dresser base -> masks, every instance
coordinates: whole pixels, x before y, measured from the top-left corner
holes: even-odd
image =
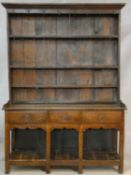
[[[77,167],[79,173],[82,173],[84,167],[91,167],[95,166],[104,167],[118,166],[119,173],[123,173],[123,166],[124,138],[124,106],[120,105],[116,106],[108,105],[109,106],[101,105],[96,106],[94,105],[82,106],[77,108],[74,106],[55,106],[51,108],[50,106],[44,106],[42,109],[42,106],[37,107],[20,105],[6,105],[5,108],[5,142],[5,156],[6,154],[5,163],[5,173],[9,173],[11,166],[36,166],[43,167],[48,174],[51,168],[56,167]]]

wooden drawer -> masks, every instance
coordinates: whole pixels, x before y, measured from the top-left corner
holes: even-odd
[[[71,124],[69,123],[73,124],[74,123],[75,124],[79,122],[80,120],[80,112],[78,111],[51,111],[53,112],[49,112],[49,119],[51,123],[68,123]]]
[[[23,112],[23,111],[21,112],[7,112],[6,115],[6,120],[8,123],[17,124],[28,124],[26,123],[32,124],[30,123],[38,124],[42,124],[43,121],[45,123],[47,120],[47,112],[43,111],[42,112],[38,112],[34,111],[34,112],[27,111]]]
[[[82,114],[82,122],[85,123],[92,123],[90,124],[97,123],[95,124],[104,123],[110,124],[113,123],[111,124],[116,123],[120,123],[122,120],[122,112],[118,111],[84,111]]]

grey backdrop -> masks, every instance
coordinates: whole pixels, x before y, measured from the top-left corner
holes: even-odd
[[[124,1],[122,0],[92,0],[80,1],[82,0],[63,0],[45,1],[41,0],[37,1],[27,0],[13,0],[15,1],[10,0],[6,1],[5,0],[1,1],[0,2],[29,2],[27,3],[36,2],[63,2],[61,3],[70,2],[74,2],[72,3],[78,2],[82,2],[96,3],[94,2],[100,3],[104,2],[109,3],[114,2],[112,3],[119,2],[125,2],[127,3],[125,7],[123,8],[122,12],[121,33],[121,97],[122,101],[126,104],[128,109],[126,112],[126,116],[125,129],[126,129],[125,134],[125,158],[126,170],[125,174],[129,173],[130,175],[131,173],[131,0]],[[7,58],[7,45],[6,24],[6,12],[0,3],[0,160],[4,160],[4,112],[2,111],[2,107],[8,100],[8,79]],[[0,174],[2,174],[3,168],[3,161],[0,161]]]

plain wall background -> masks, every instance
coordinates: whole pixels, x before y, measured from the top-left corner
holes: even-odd
[[[45,1],[41,0],[36,1],[28,0],[13,0],[15,1],[10,0],[6,1],[5,0],[1,1],[0,2],[16,2],[18,3],[23,2],[27,3],[36,2],[63,2],[61,3],[69,2],[76,3],[74,2],[102,3],[109,3],[113,2],[113,3],[117,2],[117,3],[121,2],[125,2],[126,6],[122,9],[121,28],[121,99],[126,105],[128,110],[126,111],[125,124],[125,159],[127,160],[131,159],[131,0],[125,0],[127,1],[119,0],[89,0],[84,1],[78,0],[60,0]],[[4,152],[3,154],[4,148],[4,112],[2,111],[2,107],[8,100],[8,78],[7,57],[7,43],[6,22],[6,11],[2,5],[0,3],[0,159],[4,159]],[[2,166],[3,165],[0,165],[0,170]]]

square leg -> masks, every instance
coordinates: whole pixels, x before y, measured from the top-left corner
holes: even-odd
[[[120,130],[120,135],[119,144],[119,148],[120,162],[119,169],[119,173],[122,174],[124,173],[124,123]]]
[[[10,172],[10,166],[8,161],[5,161],[5,174],[11,173]]]
[[[80,129],[79,134],[79,162],[78,169],[78,173],[81,174],[83,173],[83,168],[82,164],[83,156],[83,133],[82,129]]]
[[[51,147],[50,149],[51,145],[51,132],[49,128],[46,133],[46,157],[48,162],[47,163],[46,168],[46,172],[49,173],[50,173],[50,151]]]
[[[7,175],[10,171],[9,159],[10,153],[10,131],[8,126],[6,126],[5,129],[5,172]]]

